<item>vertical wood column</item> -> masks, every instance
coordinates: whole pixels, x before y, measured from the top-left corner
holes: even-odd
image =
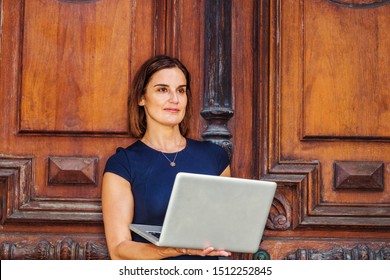
[[[203,109],[200,114],[206,121],[207,125],[207,129],[202,133],[202,137],[206,140],[214,142],[225,148],[231,159],[233,146],[230,140],[232,136],[227,127],[227,123],[234,113],[232,108],[231,55],[232,36],[231,32],[232,20],[232,0],[206,0],[205,9],[205,50],[204,79],[205,83]]]

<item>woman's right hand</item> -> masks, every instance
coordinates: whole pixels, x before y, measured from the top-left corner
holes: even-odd
[[[176,248],[176,250],[184,255],[196,255],[205,257],[206,256],[218,256],[227,257],[231,256],[231,252],[230,252],[223,250],[216,250],[212,247],[208,247],[202,250],[194,249],[180,248]]]

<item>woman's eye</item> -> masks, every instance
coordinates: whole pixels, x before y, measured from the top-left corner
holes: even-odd
[[[182,88],[178,90],[178,93],[183,94],[187,93],[185,92],[187,91],[183,88]]]
[[[168,91],[167,88],[159,88],[158,90],[159,92],[163,92],[164,93]]]

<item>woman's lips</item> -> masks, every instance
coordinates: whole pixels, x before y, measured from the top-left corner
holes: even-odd
[[[176,113],[180,111],[179,109],[173,108],[167,108],[163,110],[170,112],[175,113]]]

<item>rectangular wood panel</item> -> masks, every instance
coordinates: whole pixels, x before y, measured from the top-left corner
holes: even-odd
[[[22,63],[22,87],[20,101],[20,132],[67,133],[127,133],[126,106],[129,81],[131,30],[131,1],[125,0],[113,0],[91,1],[87,3],[70,3],[51,0],[41,1],[24,1]],[[151,50],[154,45],[146,45],[145,49]]]
[[[303,49],[303,64],[304,70],[303,77],[303,138],[313,138],[317,137],[328,138],[390,138],[390,81],[388,77],[390,45],[390,34],[387,29],[390,24],[390,6],[384,6],[376,8],[359,9],[336,5],[326,1],[303,1],[302,10],[304,35],[302,39]]]

